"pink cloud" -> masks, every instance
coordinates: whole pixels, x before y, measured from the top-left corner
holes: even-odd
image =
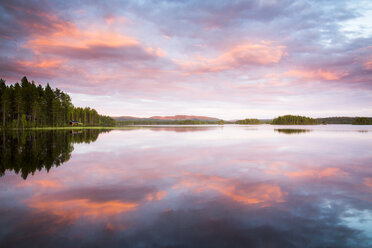
[[[29,61],[23,60],[16,62],[21,66],[31,68],[50,69],[55,69],[59,67],[63,64],[64,61],[60,59],[42,59],[44,60]]]
[[[221,55],[215,58],[207,58],[203,56],[199,55],[191,61],[181,61],[177,62],[187,71],[194,73],[219,72],[229,70],[235,70],[245,66],[250,66],[267,65],[279,63],[282,57],[286,55],[285,48],[284,46],[278,46],[274,45],[270,42],[266,42],[262,41],[264,42],[254,44],[252,43],[246,43],[237,45],[233,47],[229,50],[225,52]]]
[[[364,68],[367,70],[372,70],[372,59],[364,63]]]
[[[166,191],[162,190],[164,191],[160,191],[153,193],[151,193],[146,196],[146,200],[151,201],[159,201],[166,197],[167,193],[167,191]]]
[[[324,168],[320,169],[311,169],[296,171],[291,171],[285,172],[285,176],[286,175],[292,178],[317,178],[321,179],[325,177],[333,177],[346,175],[346,172],[341,171],[340,168]]]
[[[116,16],[110,15],[105,17],[104,18],[105,22],[109,25],[116,24],[123,24],[132,23],[132,22],[129,18],[122,16]]]
[[[284,72],[284,76],[289,77],[293,77],[306,79],[311,80],[327,80],[331,81],[334,80],[338,80],[348,75],[348,73],[344,72],[337,72],[326,70],[320,69],[316,69],[318,70],[290,70],[285,73]]]
[[[71,23],[66,22],[65,25],[55,27],[53,32],[46,35],[42,33],[34,33],[23,46],[24,48],[31,49],[37,56],[54,55],[68,59],[102,59],[111,60],[120,59],[124,61],[133,60],[147,60],[167,56],[166,52],[160,48],[145,46],[135,38],[112,31],[93,26],[88,30],[84,30]]]
[[[364,178],[364,185],[371,189],[372,191],[372,177],[368,177]]]
[[[62,187],[62,184],[57,181],[45,179],[35,180],[30,179],[32,180],[23,181],[16,186],[23,187],[28,187],[33,186],[39,189],[40,191],[40,188],[57,189]]]
[[[49,83],[69,93],[82,93],[91,98],[105,95],[111,97],[109,101],[78,102],[84,97],[74,98],[75,103],[81,106],[90,105],[103,113],[114,114],[151,115],[158,114],[162,115],[198,112],[203,115],[214,115],[218,117],[231,116],[234,108],[238,115],[231,118],[244,118],[247,113],[241,110],[258,109],[253,115],[267,113],[259,117],[271,118],[273,113],[278,113],[278,108],[292,110],[297,97],[309,94],[316,96],[318,104],[330,106],[330,115],[345,108],[334,103],[348,97],[356,115],[363,106],[369,106],[370,98],[366,92],[364,97],[360,97],[358,90],[370,89],[369,76],[372,65],[369,48],[363,48],[363,43],[345,52],[340,53],[341,49],[331,49],[304,42],[301,35],[295,39],[286,35],[274,36],[257,26],[251,30],[246,26],[238,28],[235,17],[235,12],[229,13],[233,26],[227,25],[229,20],[219,18],[225,7],[217,12],[212,11],[208,18],[191,18],[198,25],[188,27],[186,22],[181,30],[179,21],[186,21],[182,17],[173,22],[166,21],[159,23],[127,11],[111,11],[104,7],[96,12],[85,6],[79,6],[61,11],[60,7],[53,4],[36,4],[26,2],[22,4],[5,3],[4,8],[9,16],[5,18],[4,30],[0,37],[6,37],[2,44],[4,53],[0,65],[1,76],[9,83],[14,83],[25,75],[38,83]],[[297,107],[297,112],[323,114],[323,109],[313,105]],[[219,111],[211,112],[209,106],[211,101],[220,103]],[[326,92],[332,92],[334,96],[323,98]],[[141,99],[152,99],[152,103],[145,104]],[[163,15],[160,20],[166,20],[170,15]],[[370,109],[364,108],[363,113],[371,113]],[[212,28],[205,32],[204,27]],[[167,29],[168,23],[173,29]],[[263,14],[258,17],[265,19]],[[123,106],[121,111],[118,106]]]

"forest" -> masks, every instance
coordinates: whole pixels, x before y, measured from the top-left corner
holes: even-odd
[[[286,115],[284,116],[280,116],[272,120],[271,124],[274,125],[316,125],[318,124],[317,120],[312,118],[303,116]]]
[[[355,125],[372,125],[372,118],[364,117],[357,117],[353,120],[352,124]]]
[[[318,124],[352,124],[352,123],[355,118],[353,117],[326,117],[324,118],[317,118]]]
[[[344,124],[363,125],[372,125],[372,118],[370,117],[328,117],[324,118],[317,118],[318,124]]]
[[[52,89],[48,83],[44,88],[42,85],[36,85],[34,81],[29,82],[27,78],[23,76],[21,83],[17,83],[9,85],[5,85],[5,80],[0,79],[0,115],[2,127],[20,128],[39,127],[59,127],[68,126],[71,121],[75,121],[80,123],[85,126],[115,126],[115,120],[108,116],[99,115],[96,110],[88,107],[83,108],[74,106],[71,102],[70,96],[59,89]]]
[[[236,124],[245,125],[251,125],[264,124],[264,122],[258,119],[245,119],[243,120],[239,120],[235,122]]]

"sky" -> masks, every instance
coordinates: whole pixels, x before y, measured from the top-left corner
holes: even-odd
[[[295,114],[316,117],[339,116],[372,116],[372,2],[368,0],[255,0],[247,1],[197,0],[77,1],[73,0],[53,1],[6,1],[0,0],[0,76],[9,84],[17,82],[24,76],[41,84],[59,88],[70,95],[75,106],[88,106],[96,109],[99,113],[112,116],[135,116],[144,117],[179,114],[212,116],[224,119],[255,118],[272,118],[285,114]]]

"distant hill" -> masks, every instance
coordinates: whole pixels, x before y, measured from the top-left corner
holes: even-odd
[[[200,116],[184,115],[176,115],[174,116],[154,116],[147,118],[134,117],[130,116],[126,116],[112,117],[114,119],[118,121],[126,121],[131,120],[129,121],[138,120],[161,121],[171,121],[188,120],[207,121],[217,121],[222,120],[217,118],[211,117]]]

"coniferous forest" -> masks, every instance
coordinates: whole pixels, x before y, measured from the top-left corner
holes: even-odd
[[[75,121],[87,126],[115,126],[115,120],[108,116],[99,115],[96,110],[88,107],[84,108],[73,106],[70,96],[59,89],[52,89],[48,83],[44,88],[42,85],[36,85],[35,82],[29,82],[27,78],[23,77],[20,82],[13,85],[6,85],[4,80],[0,78],[0,115],[2,127],[24,128],[31,127],[45,127],[49,126],[56,127],[68,126],[71,121]]]
[[[236,121],[236,124],[245,125],[253,125],[264,124],[264,122],[258,119],[243,119],[245,120],[240,120]]]
[[[312,118],[303,116],[286,115],[284,116],[280,116],[274,119],[271,123],[271,124],[276,125],[316,125],[318,124],[317,120]]]

